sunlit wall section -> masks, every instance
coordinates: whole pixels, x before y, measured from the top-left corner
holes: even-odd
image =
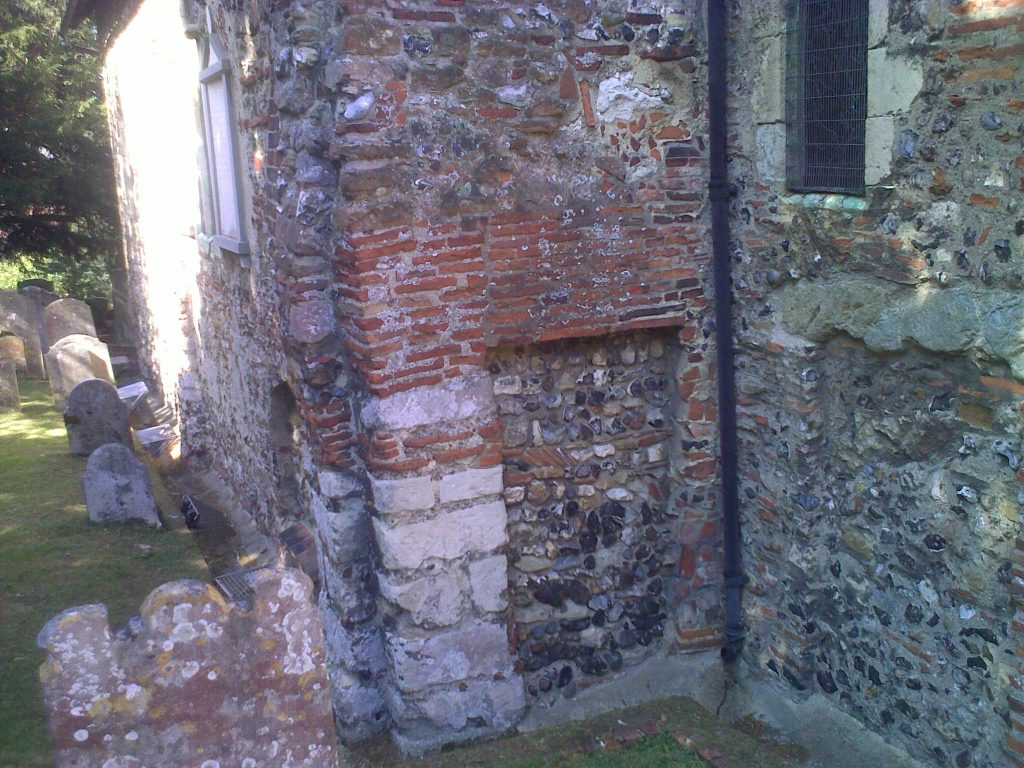
[[[140,362],[150,382],[160,388],[167,404],[176,409],[182,376],[189,368],[187,326],[202,312],[196,287],[200,253],[192,233],[200,220],[198,177],[199,138],[195,112],[199,63],[194,42],[185,37],[178,0],[147,0],[111,47],[105,59],[104,79],[115,159],[119,201]]]

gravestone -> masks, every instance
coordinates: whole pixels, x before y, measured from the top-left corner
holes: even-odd
[[[15,364],[11,359],[0,357],[0,412],[20,410],[20,395]]]
[[[38,324],[42,353],[44,357],[49,348],[44,319],[45,309],[48,305],[58,300],[57,295],[43,286],[35,285],[23,285],[19,284],[18,293],[31,299],[37,305]]]
[[[83,480],[83,485],[89,517],[95,522],[124,522],[135,519],[159,527],[161,523],[147,467],[126,447],[119,443],[109,443],[98,448],[90,455]]]
[[[26,350],[24,341],[21,337],[11,334],[0,335],[0,359],[7,359],[13,362],[17,371],[23,373],[27,373],[27,367]]]
[[[21,338],[24,342],[25,349],[27,376],[36,379],[46,378],[43,356],[43,344],[41,334],[41,307],[30,297],[17,292],[0,291],[0,330],[6,331]]]
[[[212,585],[190,580],[162,584],[143,602],[131,633],[112,632],[104,605],[84,605],[64,611],[50,621],[38,635],[38,644],[48,656],[39,673],[58,766],[81,768],[129,768],[169,766],[196,768],[338,768],[339,760],[323,627],[310,580],[301,572],[283,569],[255,571],[247,578],[250,596],[244,603],[228,602]]]
[[[46,306],[44,312],[44,319],[46,338],[51,348],[57,344],[60,340],[69,336],[79,334],[96,337],[96,331],[91,309],[88,304],[80,300],[72,298],[65,298],[53,302]]]
[[[51,389],[56,406],[62,408],[67,397],[76,385],[88,379],[97,378],[113,384],[114,378],[106,344],[91,336],[78,334],[65,337],[56,343],[46,355],[46,368],[49,376]]]
[[[117,443],[133,450],[128,408],[120,399],[117,389],[104,380],[92,378],[80,383],[68,395],[64,415],[71,455],[88,456],[99,447],[111,443]]]

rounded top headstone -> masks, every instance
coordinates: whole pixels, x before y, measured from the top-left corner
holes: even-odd
[[[130,450],[120,443],[108,443],[97,448],[91,453],[87,462],[87,472],[101,471],[121,475],[133,475],[138,471],[139,461]]]
[[[69,439],[71,454],[76,455],[90,455],[97,449],[108,444],[119,444],[131,452],[133,447],[127,406],[122,402],[115,387],[102,379],[92,378],[77,384],[68,395],[64,412],[64,420]]]
[[[53,302],[46,306],[44,313],[44,322],[47,338],[51,347],[57,342],[70,335],[79,334],[95,337],[96,331],[91,310],[85,302],[72,298],[65,298]]]

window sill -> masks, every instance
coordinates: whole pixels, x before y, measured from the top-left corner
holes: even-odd
[[[838,194],[816,193],[793,193],[780,195],[780,201],[784,204],[811,209],[818,209],[856,213],[867,211],[869,206],[866,197]]]
[[[250,266],[250,256],[251,252],[248,243],[223,236],[196,232],[196,240],[203,255],[215,258],[223,258],[226,253],[236,257],[239,265],[245,268]]]

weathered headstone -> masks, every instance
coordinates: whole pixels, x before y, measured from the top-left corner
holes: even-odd
[[[68,395],[64,412],[64,420],[69,440],[71,455],[88,456],[102,445],[117,443],[133,450],[128,407],[122,402],[116,389],[106,381],[93,378],[79,383]]]
[[[41,307],[30,297],[17,292],[0,291],[0,329],[20,337],[24,341],[26,358],[27,376],[31,378],[40,379],[46,378],[43,357],[43,345],[40,331],[41,325]]]
[[[56,343],[46,355],[46,366],[50,381],[51,390],[56,405],[62,408],[69,393],[81,382],[95,377],[113,384],[114,378],[106,345],[93,336],[77,334],[65,337]]]
[[[15,364],[12,360],[0,357],[0,412],[20,410],[20,395]]]
[[[72,335],[81,334],[96,337],[96,331],[91,308],[83,301],[72,298],[66,298],[55,301],[47,306],[44,311],[44,321],[47,340],[51,348],[64,338]]]
[[[21,337],[11,334],[0,335],[0,359],[9,359],[14,363],[16,370],[23,373],[27,373],[27,367],[26,350],[24,341]]]
[[[118,443],[109,443],[98,448],[90,455],[83,480],[86,503],[90,519],[96,522],[124,522],[135,519],[159,527],[160,521],[148,469],[127,447]]]
[[[195,581],[177,581],[161,585],[145,599],[131,636],[113,635],[104,605],[86,605],[64,611],[42,628],[37,641],[48,657],[39,670],[57,765],[84,768],[144,766],[188,766],[192,768],[246,768],[287,765],[293,768],[338,768],[338,753],[320,612],[311,598],[312,584],[302,572],[282,569],[251,574],[251,607],[226,601],[211,585]]]

